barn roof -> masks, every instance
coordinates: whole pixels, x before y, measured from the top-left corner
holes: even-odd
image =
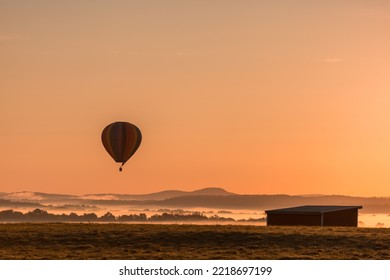
[[[301,206],[288,208],[269,210],[264,211],[268,214],[321,214],[327,212],[331,212],[344,210],[353,209],[360,209],[363,207],[361,206],[337,206],[317,205],[308,205],[304,206]]]

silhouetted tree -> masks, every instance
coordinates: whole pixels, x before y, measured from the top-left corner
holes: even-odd
[[[0,220],[3,221],[23,221],[24,216],[23,213],[12,210],[5,210],[0,212]]]
[[[98,218],[96,214],[94,213],[90,213],[88,214],[84,213],[82,217],[81,215],[80,219],[83,221],[90,222],[94,221],[98,221]]]
[[[108,212],[98,219],[101,221],[110,222],[117,220],[116,219],[116,218],[112,213]]]

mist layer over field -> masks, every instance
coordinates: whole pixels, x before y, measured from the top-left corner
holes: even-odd
[[[0,211],[12,210],[25,214],[40,209],[36,214],[47,212],[54,215],[95,215],[99,217],[107,215],[111,217],[110,219],[84,219],[80,220],[74,219],[46,219],[44,215],[35,215],[35,219],[2,219],[0,214],[0,222],[10,221],[14,222],[33,221],[69,222],[88,221],[94,222],[121,221],[132,222],[129,218],[120,219],[121,216],[142,215],[148,219],[133,219],[137,221],[150,221],[154,217],[153,222],[172,223],[214,223],[222,224],[231,223],[241,223],[257,225],[265,225],[266,210],[304,205],[360,205],[364,208],[359,210],[359,227],[390,227],[390,198],[364,197],[355,197],[335,195],[302,195],[298,196],[282,195],[242,195],[233,193],[221,188],[205,188],[192,191],[170,190],[146,194],[116,194],[112,193],[98,194],[75,195],[31,192],[0,193]],[[200,219],[194,219],[194,216],[201,216]],[[165,218],[157,217],[165,214]],[[213,221],[205,221],[205,217]],[[176,219],[171,219],[173,214]]]
[[[125,216],[132,215],[137,216],[142,215],[147,217],[144,223],[158,223],[173,224],[177,223],[182,224],[219,224],[223,225],[230,224],[240,224],[262,226],[266,226],[266,215],[264,210],[254,211],[255,210],[236,209],[238,210],[231,209],[229,210],[206,208],[173,209],[165,208],[155,209],[151,208],[143,209],[130,209],[114,207],[109,207],[102,209],[94,209],[98,211],[69,210],[65,209],[64,210],[56,209],[47,212],[56,215],[73,215],[84,216],[93,213],[99,218],[109,215],[116,217],[109,220],[102,219],[103,222],[125,222],[130,223],[129,219],[120,219]],[[358,218],[358,227],[367,227],[390,228],[390,214],[382,213],[359,213]],[[37,210],[26,208],[13,210],[25,214],[38,211]],[[31,222],[48,221],[43,217],[34,219],[26,220]],[[23,222],[23,220],[2,220],[0,214],[0,222]],[[203,219],[196,219],[195,216],[206,217]],[[9,209],[0,208],[0,211],[8,211]],[[77,220],[65,220],[56,220],[68,222]],[[177,219],[169,219],[170,216],[175,216]],[[135,220],[136,223],[141,220]]]

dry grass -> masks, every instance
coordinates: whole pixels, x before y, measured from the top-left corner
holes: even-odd
[[[220,225],[168,225],[146,224],[101,224],[28,223],[24,224],[0,224],[0,259],[390,259],[390,229],[366,228],[320,227],[271,227]]]

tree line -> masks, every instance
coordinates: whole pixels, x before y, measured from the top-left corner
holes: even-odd
[[[0,212],[0,222],[137,222],[170,221],[236,221],[232,218],[226,218],[215,215],[208,217],[199,212],[194,212],[190,214],[174,214],[168,213],[156,214],[149,217],[145,213],[116,216],[109,212],[99,217],[94,213],[86,213],[79,215],[75,213],[65,214],[53,214],[41,209],[35,209],[35,210],[24,213],[12,210],[5,210]]]

